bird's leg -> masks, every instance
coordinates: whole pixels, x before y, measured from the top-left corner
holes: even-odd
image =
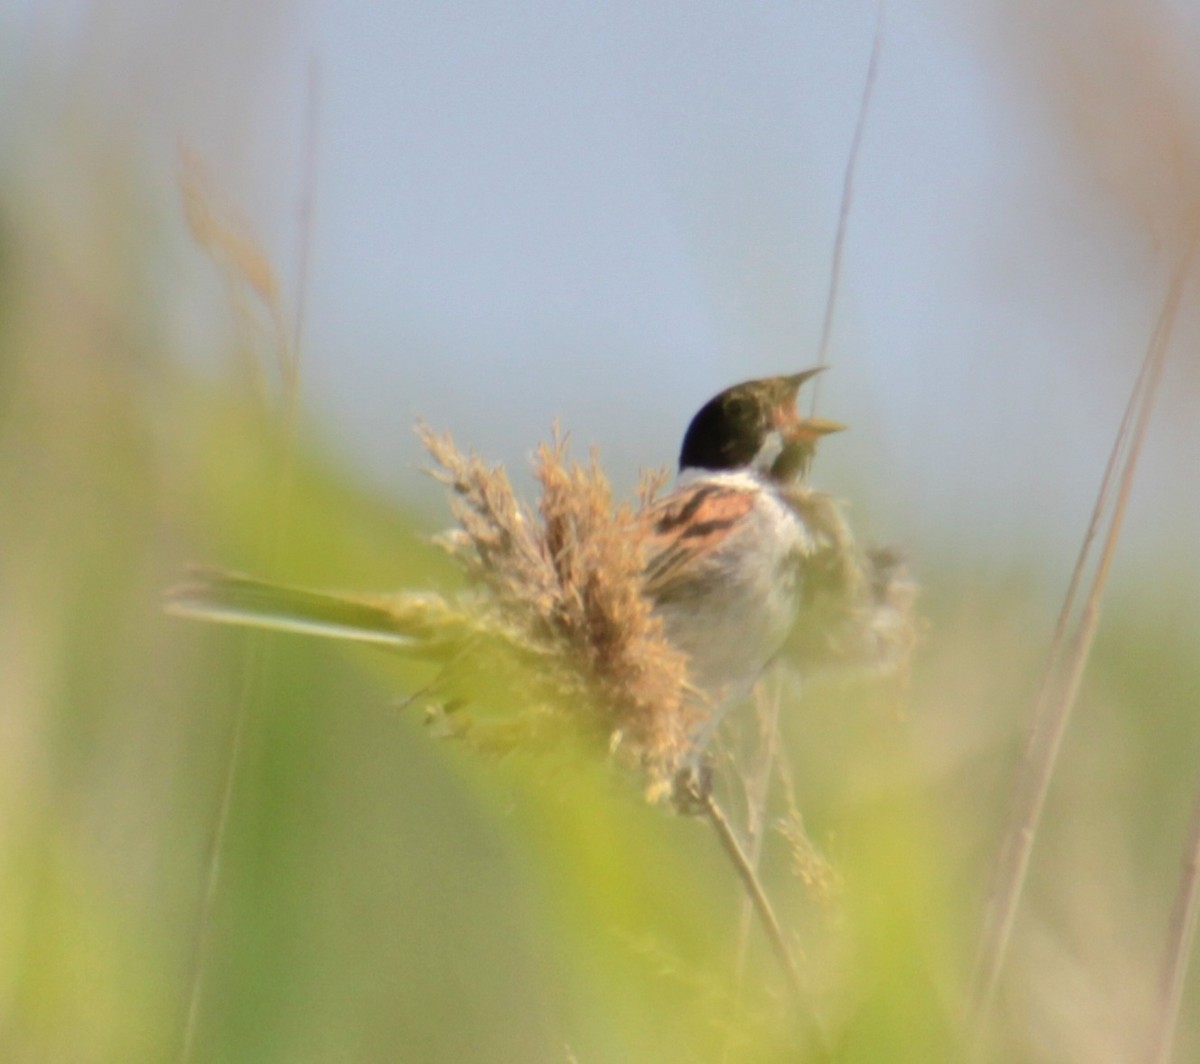
[[[672,804],[677,814],[687,816],[696,816],[706,813],[711,803],[713,784],[713,770],[711,757],[697,754],[689,758],[687,763],[676,774],[673,781]]]

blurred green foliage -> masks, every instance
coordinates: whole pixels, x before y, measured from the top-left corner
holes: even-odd
[[[0,203],[0,1059],[18,1062],[176,1060],[201,954],[205,959],[193,1059],[240,1061],[791,1061],[801,1056],[782,978],[755,927],[743,985],[734,973],[739,889],[704,825],[645,805],[636,783],[582,750],[488,761],[431,735],[403,700],[427,679],[420,668],[367,651],[187,624],[162,615],[161,596],[191,562],[210,562],[310,585],[365,589],[451,585],[455,573],[424,537],[445,515],[414,514],[362,487],[303,424],[293,441],[245,385],[197,380],[172,354],[170,330],[151,313],[151,257],[102,190],[94,193],[95,224],[68,254],[18,194]],[[968,574],[914,545],[931,624],[905,714],[878,703],[861,683],[815,684],[785,718],[786,751],[810,834],[838,870],[841,889],[823,899],[801,885],[780,836],[769,839],[763,875],[790,931],[838,1061],[924,1062],[963,1059],[962,993],[1017,749],[1050,625],[1036,560],[999,559],[995,573]],[[1114,601],[1043,829],[1002,1002],[997,1060],[1124,1060],[1144,1039],[1197,758],[1200,661],[1180,580],[1163,586],[1150,559]],[[239,714],[244,716],[212,921],[200,934],[210,848]],[[1200,997],[1189,991],[1180,1060],[1200,1054]]]

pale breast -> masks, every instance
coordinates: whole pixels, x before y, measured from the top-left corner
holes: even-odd
[[[665,500],[657,519],[657,542],[647,569],[647,585],[670,640],[689,655],[692,682],[705,693],[716,709],[745,694],[772,658],[779,652],[796,620],[803,597],[804,563],[818,544],[794,507],[752,473],[719,474],[695,480]]]

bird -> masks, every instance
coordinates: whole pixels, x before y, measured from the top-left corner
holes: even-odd
[[[663,621],[667,640],[688,655],[690,680],[708,703],[704,727],[695,745],[702,750],[729,708],[742,700],[768,665],[780,654],[806,606],[853,576],[846,562],[850,537],[838,510],[804,483],[818,440],[845,427],[828,419],[799,416],[795,405],[800,388],[820,370],[814,369],[795,374],[745,381],[728,388],[709,400],[690,421],[680,451],[676,487],[645,515],[649,527],[645,590]]]
[[[914,643],[912,613],[915,588],[902,558],[894,550],[861,550],[835,497],[811,486],[808,477],[819,440],[846,427],[838,422],[797,412],[799,390],[825,367],[742,382],[722,390],[699,409],[684,432],[674,487],[642,509],[631,531],[644,561],[640,585],[669,645],[684,655],[695,728],[689,739],[688,771],[699,766],[728,712],[745,700],[764,671],[778,660],[788,661],[806,677],[827,668],[864,666],[882,673],[902,670]],[[168,597],[168,611],[188,617],[363,641],[406,650],[431,649],[448,606],[437,598],[351,596],[281,586],[236,574],[206,571]]]

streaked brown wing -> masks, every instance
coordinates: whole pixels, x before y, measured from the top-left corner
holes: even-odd
[[[699,483],[685,486],[668,495],[647,513],[649,546],[645,591],[655,599],[669,598],[674,590],[683,583],[698,580],[704,560],[735,534],[753,508],[755,499],[753,491],[728,485]]]

